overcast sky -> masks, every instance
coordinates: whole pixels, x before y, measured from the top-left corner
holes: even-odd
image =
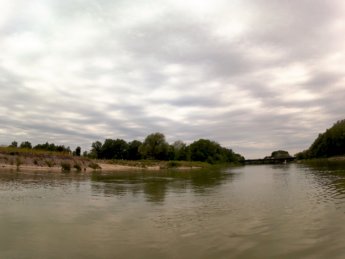
[[[345,3],[341,0],[292,0],[288,1],[268,0],[85,0],[0,0],[0,144],[9,145],[14,139],[19,142],[27,140],[34,144],[50,142],[89,149],[92,142],[109,138],[121,138],[129,141],[134,139],[143,140],[149,133],[163,132],[169,143],[179,140],[189,143],[200,138],[212,139],[248,158],[263,157],[278,149],[284,149],[293,154],[309,147],[317,135],[333,125],[337,120],[344,119],[345,101]]]

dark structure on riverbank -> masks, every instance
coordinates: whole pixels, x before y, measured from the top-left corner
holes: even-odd
[[[282,164],[294,161],[295,159],[295,157],[290,156],[288,152],[283,150],[280,150],[272,152],[271,156],[268,156],[263,159],[249,159],[244,161],[244,163],[248,165],[253,164],[253,165],[262,164]]]
[[[282,164],[292,162],[295,160],[295,157],[291,157],[287,158],[273,158],[255,159],[249,159],[244,161],[245,164],[248,165],[266,164]]]

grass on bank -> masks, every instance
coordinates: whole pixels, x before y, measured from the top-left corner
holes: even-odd
[[[320,158],[306,159],[302,160],[298,160],[298,163],[306,164],[310,165],[321,166],[335,165],[344,166],[345,169],[345,156],[336,156],[338,157]]]
[[[43,150],[33,149],[22,148],[10,147],[0,147],[0,153],[10,155],[22,155],[31,156],[29,155],[36,156],[51,156],[68,157],[72,157],[72,154],[71,154],[67,152],[60,152]]]
[[[73,169],[79,171],[83,168],[88,167],[94,170],[100,170],[101,168],[98,164],[105,163],[134,167],[146,169],[152,167],[157,167],[161,169],[180,168],[208,168],[218,166],[223,166],[218,164],[212,165],[206,162],[188,161],[170,161],[148,160],[104,160],[92,159],[84,157],[74,157],[71,153],[32,149],[9,147],[0,147],[0,154],[6,155],[5,160],[12,156],[15,158],[23,157],[23,162],[19,163],[19,166],[25,163],[24,162],[25,158],[31,158],[34,165],[39,166],[45,165],[49,167],[61,166],[62,171],[69,171]],[[65,164],[65,162],[71,163],[69,165]],[[14,161],[18,165],[18,161]]]
[[[298,163],[303,164],[318,170],[318,169],[336,171],[340,171],[345,172],[345,156],[343,156],[341,157],[319,158],[300,160],[299,159]]]
[[[149,160],[110,160],[110,163],[118,165],[128,166],[135,167],[144,168],[155,167],[159,167],[160,169],[177,168],[207,168],[213,166],[210,164],[205,162],[189,161],[169,161]]]

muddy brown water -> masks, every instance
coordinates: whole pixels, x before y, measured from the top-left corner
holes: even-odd
[[[200,171],[119,172],[89,175],[40,172],[35,173],[8,171],[0,171],[0,258],[328,258],[345,258],[345,169],[324,167],[320,168],[296,164],[286,165],[266,165],[216,169]]]

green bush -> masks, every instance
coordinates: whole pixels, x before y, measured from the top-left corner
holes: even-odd
[[[79,172],[82,170],[81,166],[79,164],[75,164],[73,167]]]
[[[169,168],[178,167],[180,164],[176,161],[170,161],[167,163],[167,167]]]
[[[102,168],[96,163],[92,162],[89,164],[89,167],[95,170],[100,169]]]
[[[54,161],[46,160],[45,161],[46,165],[49,167],[51,167],[55,165]]]
[[[64,162],[62,162],[61,165],[62,171],[69,172],[71,170],[71,166],[70,163]]]

